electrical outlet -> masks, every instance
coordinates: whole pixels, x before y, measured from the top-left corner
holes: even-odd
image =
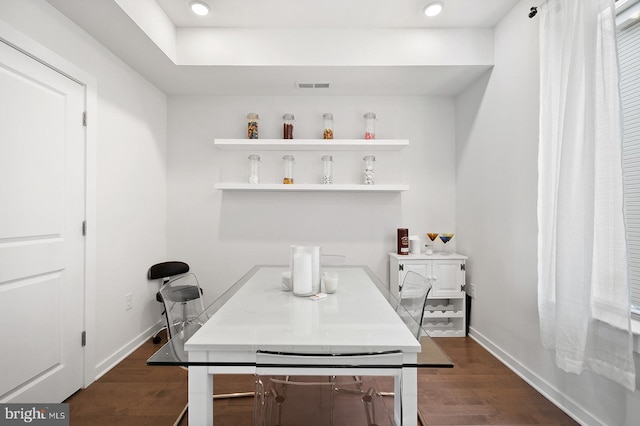
[[[467,287],[467,293],[470,297],[475,298],[476,296],[476,287],[475,283],[470,283]]]
[[[133,307],[133,293],[129,293],[125,295],[126,302],[126,306],[125,310],[127,311],[132,309]]]

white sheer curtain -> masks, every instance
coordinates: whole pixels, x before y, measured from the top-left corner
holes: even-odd
[[[635,389],[635,370],[633,360],[633,337],[630,331],[630,315],[623,205],[621,160],[622,139],[614,8],[614,0],[549,0],[539,8],[540,30],[540,131],[538,169],[538,284],[539,312],[542,340],[545,347],[555,350],[556,362],[561,369],[576,374],[589,370],[614,380],[631,390]]]

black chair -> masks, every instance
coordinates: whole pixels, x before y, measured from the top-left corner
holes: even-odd
[[[170,320],[171,308],[175,306],[175,303],[183,303],[183,308],[186,309],[186,302],[195,301],[196,309],[195,315],[200,314],[204,309],[201,297],[202,291],[198,284],[197,279],[194,274],[189,274],[190,269],[187,263],[179,261],[169,261],[156,264],[150,267],[147,274],[148,280],[162,280],[161,286],[160,290],[156,293],[156,300],[163,305],[163,313],[165,325],[161,329],[156,332],[152,338],[154,344],[160,343],[161,339],[160,333],[166,329],[168,339],[175,333],[173,324],[175,320]],[[182,312],[181,317],[187,320],[187,312]],[[169,305],[165,303],[165,299],[169,302],[174,302]],[[177,279],[184,282],[178,284]],[[191,275],[187,280],[187,274]],[[161,293],[166,292],[165,297]]]

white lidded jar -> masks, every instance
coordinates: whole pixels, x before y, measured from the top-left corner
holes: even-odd
[[[285,113],[283,116],[283,139],[293,139],[293,130],[295,119],[294,115],[290,113]]]
[[[248,178],[250,184],[260,184],[259,170],[260,156],[253,154],[248,156],[249,162],[249,180]]]
[[[333,131],[333,117],[332,113],[326,113],[324,114],[323,115],[323,139],[328,140],[330,140],[334,138]]]
[[[329,155],[326,155],[321,157],[322,164],[321,183],[324,184],[333,184],[333,157]]]
[[[368,156],[363,157],[364,162],[363,183],[366,185],[372,185],[375,183],[374,166],[375,160],[375,156],[371,155],[366,155]]]
[[[372,112],[369,112],[364,115],[364,121],[365,125],[364,132],[364,139],[375,139],[375,130],[376,114]]]
[[[247,133],[248,139],[258,139],[259,115],[255,113],[249,113],[247,116]]]
[[[283,184],[294,184],[294,157],[291,155],[283,155],[284,164],[283,179]]]

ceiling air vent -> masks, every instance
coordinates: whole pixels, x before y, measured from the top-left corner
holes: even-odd
[[[324,82],[322,83],[305,83],[297,82],[295,86],[299,89],[323,89],[330,88],[331,83]]]

